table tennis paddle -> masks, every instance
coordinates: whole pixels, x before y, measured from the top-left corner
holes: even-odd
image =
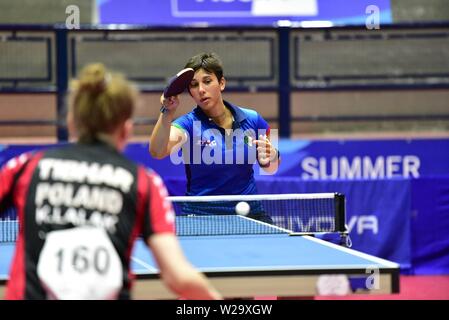
[[[180,94],[187,88],[193,78],[194,74],[194,70],[191,68],[185,68],[177,73],[174,77],[170,78],[167,85],[164,90],[164,97],[166,98]]]
[[[185,68],[177,73],[176,75],[169,79],[168,83],[164,90],[163,94],[165,98],[166,98],[180,94],[187,88],[193,78],[194,74],[194,70],[191,68]],[[166,110],[166,108],[163,104],[160,109],[160,112],[164,113]]]

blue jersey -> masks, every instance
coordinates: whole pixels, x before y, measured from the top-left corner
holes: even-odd
[[[254,177],[253,165],[256,161],[256,146],[252,144],[252,139],[256,139],[261,135],[269,135],[269,125],[256,111],[236,106],[224,100],[225,105],[231,112],[234,119],[231,130],[225,130],[217,125],[198,107],[175,120],[172,125],[181,129],[187,134],[188,139],[182,149],[182,157],[186,172],[187,182],[186,194],[190,196],[209,195],[248,195],[257,193]]]

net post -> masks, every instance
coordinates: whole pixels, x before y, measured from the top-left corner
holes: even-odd
[[[341,232],[345,232],[346,230],[345,222],[346,220],[345,196],[343,194],[339,193],[335,193],[335,199],[334,197],[335,205],[335,213],[336,231]]]
[[[345,196],[341,193],[335,193],[335,199],[334,197],[335,207],[335,218],[336,230],[340,235],[340,244],[347,247],[351,247],[348,231],[346,227],[346,201]]]

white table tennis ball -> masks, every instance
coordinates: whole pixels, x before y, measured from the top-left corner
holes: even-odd
[[[235,208],[236,213],[240,215],[247,215],[250,211],[250,207],[248,203],[243,201],[238,203],[237,204]]]

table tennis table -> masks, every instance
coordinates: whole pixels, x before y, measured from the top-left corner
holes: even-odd
[[[205,274],[225,298],[245,298],[257,296],[310,297],[319,294],[317,284],[321,277],[332,275],[344,275],[352,285],[357,282],[360,286],[350,293],[372,293],[385,294],[399,292],[399,265],[395,263],[310,236],[293,235],[289,232],[245,217],[236,215],[227,217],[232,223],[261,225],[269,231],[275,229],[276,233],[226,234],[231,223],[222,222],[223,234],[213,235],[201,235],[179,236],[180,242],[186,256],[193,265]],[[157,267],[150,252],[142,240],[137,240],[132,256],[131,268],[136,277],[132,293],[134,299],[165,299],[176,298],[160,281]],[[14,249],[14,243],[0,243],[0,291],[4,290],[10,262]],[[192,218],[195,224],[208,224],[206,217],[177,217],[176,224],[178,230],[192,224]],[[364,287],[368,278],[373,275],[373,269],[377,272],[376,286],[369,288]]]

